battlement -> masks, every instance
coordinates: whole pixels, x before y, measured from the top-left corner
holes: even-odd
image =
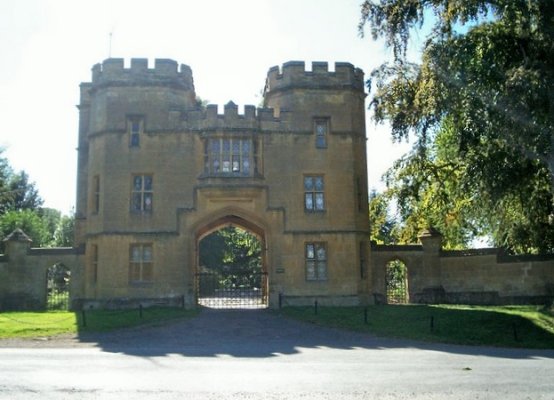
[[[278,116],[273,108],[257,108],[253,105],[244,105],[244,114],[239,114],[238,107],[236,104],[231,101],[224,105],[224,114],[218,114],[218,106],[214,104],[207,105],[206,110],[206,120],[211,122],[221,119],[226,121],[230,121],[239,119],[250,122],[261,121],[276,121],[281,117]]]
[[[179,68],[177,61],[169,59],[155,59],[154,64],[154,68],[148,68],[148,59],[142,58],[131,58],[130,68],[125,68],[123,59],[119,58],[110,58],[93,66],[92,71],[92,82],[93,86],[106,85],[131,85],[135,84],[150,85],[173,85],[185,89],[194,90],[194,86],[191,67],[182,63]]]
[[[313,62],[311,71],[306,70],[304,62],[298,61],[291,61],[286,63],[280,68],[277,66],[272,67],[268,72],[265,89],[265,93],[292,88],[334,89],[351,88],[362,91],[364,90],[364,75],[362,70],[349,63],[339,62],[335,63],[335,71],[329,71],[328,62]]]
[[[244,105],[244,114],[239,114],[237,105],[231,101],[224,105],[224,114],[218,114],[218,106],[215,104],[211,104],[207,105],[206,110],[206,120],[214,122],[219,119],[230,120],[241,119],[253,122],[256,118],[256,111],[255,106],[251,105]]]
[[[275,130],[278,127],[284,128],[290,124],[290,113],[282,110],[279,114],[272,108],[257,108],[253,105],[244,105],[244,113],[240,113],[237,105],[231,101],[224,105],[222,114],[218,112],[218,106],[214,104],[208,104],[204,110],[193,110],[185,111],[180,118],[190,127],[196,126],[199,129],[214,130],[257,130],[262,125],[267,126],[268,122]]]

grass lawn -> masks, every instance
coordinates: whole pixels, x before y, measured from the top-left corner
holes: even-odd
[[[156,324],[179,318],[188,318],[197,314],[198,310],[186,310],[178,308],[144,308],[141,316],[138,310],[121,310],[116,311],[100,310],[87,310],[83,316],[82,312],[57,311],[53,312],[0,312],[0,338],[52,336],[66,333],[75,334],[79,332],[85,332],[106,331],[148,324]]]
[[[365,322],[364,307],[318,307],[316,316],[314,307],[287,307],[280,310],[284,315],[316,324],[370,333],[379,336],[411,339],[455,344],[554,349],[554,312],[541,306],[494,306],[420,305],[382,305],[367,307],[367,323]]]

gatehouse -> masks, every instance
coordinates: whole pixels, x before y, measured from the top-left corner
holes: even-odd
[[[507,256],[499,249],[443,251],[440,233],[431,229],[420,236],[420,245],[384,246],[369,242],[367,159],[366,144],[364,73],[349,63],[291,62],[268,69],[261,106],[205,105],[197,94],[191,68],[168,59],[156,59],[152,65],[145,59],[131,59],[127,66],[123,59],[110,58],[92,67],[92,80],[80,84],[75,241],[73,249],[34,249],[25,233],[18,230],[5,239],[5,254],[0,255],[0,309],[122,307],[162,305],[260,308],[310,304],[351,306],[376,303],[439,302],[478,304],[541,303],[554,300],[554,258],[550,256]],[[201,261],[202,241],[228,226],[247,232],[258,240],[259,254],[249,265],[222,259],[208,265]]]

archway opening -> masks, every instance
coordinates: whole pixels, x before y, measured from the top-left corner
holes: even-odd
[[[71,272],[68,267],[61,263],[58,263],[51,266],[47,269],[46,290],[46,306],[47,310],[68,310],[70,303],[70,284]]]
[[[263,257],[264,245],[263,239],[252,232],[235,225],[229,224],[200,238],[198,244],[198,265],[196,277],[197,287],[197,301],[199,305],[214,308],[267,308],[267,274],[264,267]]]
[[[398,259],[396,259],[387,263],[386,268],[386,288],[387,304],[405,304],[409,303],[408,278],[408,272],[405,263]]]

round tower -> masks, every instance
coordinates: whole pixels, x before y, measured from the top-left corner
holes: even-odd
[[[307,71],[304,62],[291,61],[284,64],[281,69],[276,66],[271,68],[268,73],[264,93],[264,106],[276,109],[278,114],[282,111],[295,111],[295,125],[308,123],[305,127],[310,129],[309,122],[302,114],[302,110],[321,116],[333,117],[333,129],[343,131],[354,131],[365,134],[365,126],[364,122],[365,108],[364,75],[362,70],[349,63],[335,63],[335,71],[329,71],[328,62],[313,62],[311,71]]]
[[[103,230],[99,224],[113,220],[111,203],[102,208],[100,203],[109,202],[110,181],[116,182],[116,176],[122,169],[135,163],[138,170],[142,167],[138,164],[138,149],[146,144],[147,134],[165,132],[175,129],[175,115],[185,111],[197,108],[196,97],[191,67],[169,59],[156,59],[153,68],[149,68],[147,58],[131,58],[130,67],[126,69],[123,59],[111,58],[93,66],[92,71],[92,82],[81,83],[79,132],[77,191],[76,212],[76,245],[83,245],[86,233]],[[106,196],[99,196],[101,188]],[[94,222],[90,221],[90,215],[95,216]]]

